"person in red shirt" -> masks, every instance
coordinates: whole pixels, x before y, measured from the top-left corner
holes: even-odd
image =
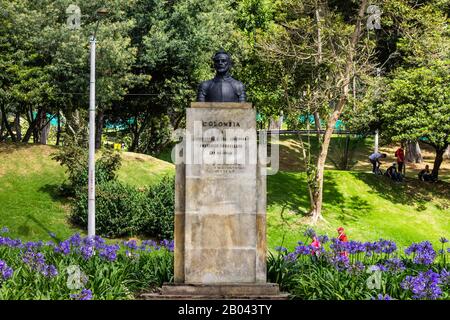
[[[396,150],[395,155],[395,156],[397,159],[398,168],[398,172],[401,174],[403,174],[404,163],[405,157],[403,146],[403,142],[400,147]]]
[[[348,239],[344,231],[344,229],[343,227],[339,227],[337,230],[338,234],[338,240],[341,242],[347,242],[348,240]],[[348,257],[348,253],[347,251],[343,251],[339,253],[343,256],[344,256]]]

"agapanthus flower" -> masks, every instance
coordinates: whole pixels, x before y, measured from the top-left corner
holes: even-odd
[[[137,245],[136,240],[132,239],[134,240],[130,240],[123,243],[124,245],[125,246],[129,248],[130,249],[135,250],[137,249]]]
[[[99,256],[102,258],[112,262],[113,260],[114,262],[117,258],[117,252],[120,248],[120,246],[118,245],[103,245],[103,246],[100,250]]]
[[[350,264],[349,264],[347,268],[347,272],[351,273],[352,274],[357,274],[362,273],[365,269],[365,267],[363,263],[359,261],[354,262],[356,263]]]
[[[91,258],[95,253],[94,247],[90,245],[83,245],[80,249],[81,254],[83,257],[83,258],[87,260]]]
[[[80,294],[72,294],[69,296],[73,299],[78,300],[91,300],[93,297],[91,290],[87,289],[83,289]]]
[[[67,255],[70,253],[71,249],[71,244],[70,240],[66,240],[61,242],[60,241],[59,245],[54,248],[54,251],[58,253],[63,253],[61,254]]]
[[[328,241],[329,243],[329,237],[326,235],[321,235],[319,236],[318,237],[318,241],[323,244],[327,243]]]
[[[446,286],[450,286],[450,272],[445,269],[443,269],[440,274],[440,278],[442,285]]]
[[[0,233],[8,233],[9,231],[10,230],[6,227],[2,227],[4,228],[0,229]]]
[[[416,276],[407,276],[401,284],[401,286],[403,289],[411,291],[413,294],[412,299],[430,299],[434,300],[442,296],[442,289],[438,286],[441,282],[439,274],[431,270],[426,271],[428,272],[421,272]]]
[[[311,247],[307,245],[300,245],[296,247],[294,252],[298,255],[307,255],[311,254]]]
[[[441,237],[439,241],[443,244],[447,243],[450,241],[444,237]]]
[[[163,239],[165,240],[160,241],[160,245],[164,247],[171,252],[173,251],[174,247],[174,242],[173,240],[169,240]]]
[[[12,277],[13,273],[13,269],[7,265],[5,261],[1,260],[0,261],[0,273],[1,277],[0,280],[7,280]]]
[[[413,262],[417,264],[429,265],[432,264],[436,256],[436,252],[429,241],[425,241],[418,243],[414,243],[407,248],[405,250],[405,254],[408,255],[414,254]]]
[[[385,301],[393,300],[392,297],[391,297],[387,294],[384,295],[380,293],[381,294],[378,294],[376,298],[372,297],[372,300],[387,300]]]
[[[383,271],[388,271],[396,273],[396,272],[400,272],[404,270],[405,270],[405,266],[402,260],[398,258],[393,258],[386,260],[383,264],[379,264],[379,266],[383,266],[385,270]]]
[[[275,246],[275,250],[278,252],[286,252],[288,251],[287,248],[286,248],[282,246],[277,246],[276,248]]]
[[[304,236],[306,236],[310,238],[314,238],[312,237],[316,236],[316,231],[315,233],[314,229],[310,228],[307,228],[304,233]]]
[[[297,256],[296,254],[291,252],[292,253],[289,253],[283,257],[284,259],[284,260],[292,262],[295,262],[297,260]]]
[[[53,265],[44,265],[42,268],[41,272],[44,276],[49,277],[56,277],[58,274],[57,268]]]
[[[81,236],[77,233],[78,234],[75,234],[68,239],[71,245],[75,247],[81,246],[80,245],[82,241],[82,240]]]

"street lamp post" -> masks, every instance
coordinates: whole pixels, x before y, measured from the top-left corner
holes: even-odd
[[[103,8],[97,10],[97,20],[96,27],[93,34],[90,39],[90,79],[89,102],[89,146],[88,169],[88,237],[92,237],[95,236],[95,110],[96,112],[95,103],[95,82],[96,60],[95,62],[96,54],[96,34],[100,20],[100,16],[106,15],[108,11]]]
[[[381,76],[381,72],[384,65],[392,58],[400,55],[400,53],[396,51],[392,53],[391,53],[386,60],[381,66],[376,68],[376,73],[378,80]],[[379,146],[379,131],[377,128],[375,132],[374,143],[374,151],[375,153],[378,152]]]

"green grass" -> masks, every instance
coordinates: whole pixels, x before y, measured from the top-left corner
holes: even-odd
[[[436,184],[421,183],[415,179],[409,179],[407,184],[396,184],[382,177],[375,176],[361,169],[356,171],[344,171],[328,170],[325,175],[324,216],[328,223],[320,222],[316,229],[321,232],[335,237],[337,226],[344,226],[350,239],[363,240],[375,240],[381,237],[394,240],[405,246],[413,241],[428,240],[436,242],[440,236],[450,237],[450,184],[443,182]],[[50,158],[50,154],[56,151],[55,147],[28,144],[24,145],[2,144],[0,146],[0,227],[5,226],[10,228],[12,236],[27,240],[50,239],[49,232],[53,232],[61,239],[81,230],[68,224],[67,219],[70,209],[70,200],[58,197],[58,188],[65,179],[64,168]],[[300,172],[280,171],[277,175],[268,177],[268,244],[270,249],[282,244],[288,247],[293,248],[298,240],[305,240],[303,234],[309,220],[305,215],[309,206],[305,174]],[[143,186],[153,183],[166,174],[173,173],[173,165],[146,155],[130,153],[122,153],[123,160],[118,179],[136,186]],[[281,166],[286,166],[286,160],[282,160]]]
[[[65,173],[64,168],[51,158],[51,154],[56,151],[56,147],[27,144],[16,145],[0,143],[0,227],[7,226],[11,232],[9,236],[18,237],[24,240],[50,240],[49,232],[56,234],[59,239],[63,239],[74,233],[84,231],[69,224],[67,219],[70,212],[70,200],[59,196],[58,188],[65,180]],[[118,173],[119,179],[136,186],[146,186],[158,180],[165,174],[173,171],[172,165],[148,156],[129,153],[122,153],[123,164]]]
[[[432,185],[412,180],[404,184],[397,184],[384,177],[376,176],[370,173],[341,171],[326,171],[325,176],[324,191],[324,207],[323,212],[326,222],[321,222],[315,227],[316,231],[335,237],[337,226],[344,226],[350,239],[365,241],[382,238],[394,240],[401,245],[407,245],[414,241],[429,240],[436,243],[441,236],[450,237],[450,185],[444,182]],[[268,242],[270,249],[281,244],[292,249],[299,240],[305,241],[303,233],[310,219],[305,215],[310,204],[307,194],[306,177],[304,173],[280,172],[276,175],[268,178]]]

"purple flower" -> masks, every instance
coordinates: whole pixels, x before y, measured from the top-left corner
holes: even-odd
[[[120,248],[120,246],[118,245],[104,245],[100,250],[99,256],[104,259],[111,262],[116,260],[117,258],[117,252]]]
[[[173,252],[174,248],[174,241],[172,240],[167,240],[165,239],[160,242],[161,246],[165,247],[168,251]]]
[[[84,245],[86,246],[82,246],[80,250],[81,254],[82,255],[84,259],[88,260],[89,259],[94,255],[95,251],[93,246],[89,245]]]
[[[0,229],[0,233],[8,233],[9,231],[10,230],[6,227],[2,227],[4,228]]]
[[[83,289],[80,294],[72,294],[69,296],[73,299],[80,300],[91,300],[93,297],[91,290],[87,289]]]
[[[387,300],[385,301],[393,300],[392,297],[391,298],[388,294],[382,295],[384,294],[378,294],[376,298],[372,297],[372,300]]]
[[[274,248],[276,249],[275,250],[279,252],[286,252],[288,251],[287,248],[286,248],[282,246],[278,246]]]
[[[286,261],[295,262],[297,259],[297,255],[294,253],[289,253],[282,258]]]
[[[43,275],[50,278],[52,277],[56,277],[58,274],[57,268],[53,265],[44,265],[41,271]]]
[[[0,274],[3,279],[3,280],[7,280],[12,277],[13,273],[13,269],[6,264],[7,263],[2,260],[0,260]],[[1,277],[0,279],[1,281]]]
[[[315,233],[314,229],[310,228],[307,228],[304,233],[304,236],[306,236],[310,238],[314,238],[312,237],[316,236],[316,231]]]
[[[385,269],[381,271],[389,271],[394,273],[403,271],[406,269],[404,264],[402,260],[398,258],[392,258],[385,261],[384,264],[378,264],[379,267]]]
[[[135,250],[137,249],[137,245],[136,240],[130,240],[126,242],[124,242],[124,246],[128,247],[130,249]]]
[[[71,245],[70,240],[66,240],[61,242],[60,242],[58,246],[54,248],[54,251],[58,253],[63,253],[61,254],[67,255],[70,253],[71,249]]]
[[[444,286],[450,286],[450,272],[445,269],[441,270],[440,278],[441,282]]]
[[[413,294],[412,299],[430,299],[434,300],[442,296],[442,290],[439,286],[440,282],[440,275],[431,270],[426,271],[428,272],[421,272],[416,276],[407,276],[401,284],[401,286],[403,289],[411,291]]]
[[[439,241],[443,244],[447,243],[450,241],[444,237],[441,237]]]
[[[69,239],[70,244],[75,247],[81,246],[80,245],[82,241],[82,240],[81,236],[77,233],[78,234],[75,234],[71,237]]]
[[[311,247],[306,245],[300,245],[296,247],[294,252],[295,252],[296,255],[307,255],[311,254]]]
[[[436,252],[429,241],[422,241],[424,242],[417,243],[413,243],[412,245],[405,249],[405,254],[408,255],[414,254],[413,262],[417,264],[429,265],[432,264],[436,256]]]
[[[321,235],[319,236],[318,237],[318,241],[323,244],[327,243],[328,241],[329,243],[329,237],[326,235]]]
[[[341,271],[346,270],[349,268],[349,259],[347,256],[338,254],[336,255],[332,255],[329,259],[329,261],[336,269]]]

